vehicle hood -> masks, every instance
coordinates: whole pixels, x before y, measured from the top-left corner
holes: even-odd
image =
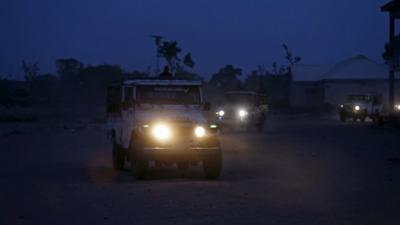
[[[355,101],[349,101],[351,102],[347,102],[343,105],[348,106],[354,106],[358,105],[358,106],[362,107],[366,106],[366,103],[365,102]]]
[[[170,105],[144,105],[135,109],[135,116],[139,123],[144,123],[156,121],[164,121],[183,122],[201,124],[208,123],[202,113],[201,107],[197,106],[192,106]]]
[[[218,106],[218,110],[231,111],[235,111],[239,109],[251,110],[254,107],[247,104],[226,104],[224,105],[223,105],[219,107]]]

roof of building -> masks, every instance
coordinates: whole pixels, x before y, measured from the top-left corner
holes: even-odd
[[[362,55],[359,55],[342,61],[332,66],[312,65],[296,65],[293,70],[293,77],[294,81],[308,81],[331,80],[343,80],[350,79],[348,80],[373,79],[386,79],[388,72],[388,68],[385,64],[380,64]]]
[[[381,10],[387,12],[399,12],[400,10],[400,1],[398,0],[394,0],[386,4],[381,7]]]
[[[321,80],[323,79],[323,75],[328,72],[331,67],[330,65],[312,65],[298,64],[293,67],[292,73],[293,71],[293,80],[296,81],[316,81]]]

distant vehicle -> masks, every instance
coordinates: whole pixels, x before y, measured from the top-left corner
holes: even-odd
[[[191,165],[198,165],[201,161],[206,177],[212,179],[216,178],[220,175],[222,167],[222,154],[218,134],[218,127],[214,124],[209,124],[201,112],[210,110],[210,104],[205,102],[202,95],[202,82],[190,80],[162,79],[140,79],[126,80],[109,86],[108,90],[107,113],[108,111],[109,132],[112,139],[112,161],[115,169],[122,170],[126,161],[130,162],[132,174],[138,179],[145,179],[152,160],[156,166],[177,164],[178,169],[185,170]]]
[[[339,116],[341,121],[344,122],[349,118],[351,118],[355,121],[360,120],[361,122],[365,121],[367,117],[371,118],[373,121],[377,121],[379,119],[383,109],[382,96],[378,94],[370,93],[364,94],[352,94],[347,97],[347,102],[341,105],[339,109]]]
[[[268,106],[266,103],[266,96],[255,93],[257,92],[247,91],[229,91],[224,94],[224,103],[217,108],[216,115],[216,123],[222,128],[235,129],[240,128],[244,128],[245,130],[249,130],[252,128],[256,128],[259,132],[263,131],[266,115],[268,110]]]

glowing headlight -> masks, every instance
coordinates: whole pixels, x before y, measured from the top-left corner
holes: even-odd
[[[360,109],[360,105],[359,107],[358,105],[353,108],[357,111],[361,110]]]
[[[340,108],[344,108],[344,105],[342,104],[341,103]]]
[[[205,136],[206,132],[206,131],[203,127],[199,126],[195,128],[194,132],[196,137],[201,138]]]
[[[248,115],[248,112],[246,110],[242,109],[238,111],[239,118],[240,117],[242,118]]]
[[[216,114],[221,117],[225,115],[225,112],[222,110],[221,110],[216,113]]]
[[[395,110],[400,111],[400,104],[399,104],[395,106]]]
[[[169,127],[167,125],[163,124],[156,124],[153,128],[152,133],[155,138],[162,141],[165,141],[170,139],[172,135],[171,136],[171,131]]]

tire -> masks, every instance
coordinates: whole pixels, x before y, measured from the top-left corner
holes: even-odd
[[[121,146],[116,143],[115,138],[113,138],[112,143],[112,160],[113,168],[116,170],[122,170],[124,169],[125,159],[125,155],[121,147]]]
[[[139,144],[131,143],[130,155],[131,167],[131,174],[138,180],[143,180],[147,178],[147,173],[149,165],[149,161],[148,160],[143,153],[143,149],[141,145]]]
[[[378,124],[379,126],[383,126],[385,122],[384,119],[384,117],[380,115],[378,118]]]
[[[217,142],[218,150],[213,151],[213,152],[206,156],[205,157],[203,160],[203,168],[205,175],[207,179],[215,179],[219,177],[221,173],[222,169],[222,153],[220,145],[218,141]]]
[[[341,122],[345,122],[346,120],[346,115],[344,113],[340,113],[340,120]]]

